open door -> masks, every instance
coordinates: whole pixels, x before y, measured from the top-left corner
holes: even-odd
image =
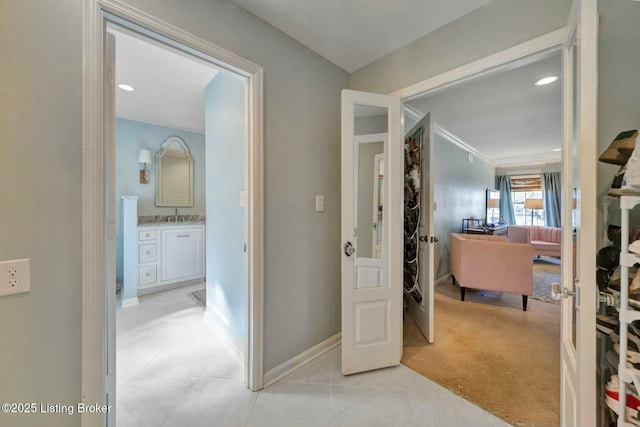
[[[404,277],[405,289],[408,293],[409,313],[425,337],[430,343],[434,343],[434,244],[438,241],[433,233],[434,227],[433,223],[434,217],[433,170],[432,164],[433,154],[434,128],[431,114],[427,113],[405,136],[404,147],[406,155],[405,166],[405,175],[412,176],[417,172],[419,177],[418,189],[411,179],[404,183],[410,187],[410,191],[405,191],[405,256],[412,259],[405,259]],[[418,250],[406,250],[407,246]]]
[[[347,90],[342,90],[342,153],[341,158],[342,208],[341,243],[342,273],[342,373],[346,375],[400,364],[402,353],[402,223],[403,219],[402,202],[402,181],[403,173],[399,98],[395,97]],[[385,202],[377,206],[382,209],[376,214],[376,221],[372,223],[371,212],[374,194],[374,183],[378,185],[377,198]],[[374,167],[376,156],[383,158],[381,174],[379,168]],[[374,175],[382,175],[383,179],[374,179]],[[376,230],[376,246],[372,239]]]
[[[562,225],[562,289],[555,294],[561,298],[561,426],[566,427],[596,426],[596,361],[595,322],[597,289],[594,275],[597,240],[597,190],[595,169],[597,148],[596,140],[597,130],[597,0],[574,0],[569,20],[567,38],[563,47],[563,103],[564,117]]]

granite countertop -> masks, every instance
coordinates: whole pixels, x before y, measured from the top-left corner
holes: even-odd
[[[206,220],[206,215],[177,215],[177,221],[175,221],[175,215],[166,215],[164,216],[138,216],[138,226],[150,226],[167,225],[171,225],[175,226],[182,225],[205,224]]]

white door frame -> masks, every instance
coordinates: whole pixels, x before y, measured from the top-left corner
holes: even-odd
[[[598,240],[597,201],[597,175],[593,173],[593,165],[597,164],[597,80],[598,64],[597,60],[598,28],[597,0],[573,0],[563,50],[563,73],[565,80],[563,91],[564,114],[563,121],[563,174],[564,186],[571,182],[575,171],[579,174],[579,190],[574,202],[572,192],[565,191],[562,202],[564,224],[570,224],[575,201],[577,208],[578,231],[576,243],[571,229],[564,229],[562,253],[563,260],[573,259],[576,270],[574,283],[573,264],[562,268],[562,287],[577,292],[576,298],[563,298],[561,302],[561,373],[561,425],[569,427],[595,424],[597,403],[595,370],[596,348],[595,318],[598,304],[597,287],[593,271]],[[579,158],[577,164],[572,163],[574,127],[578,130]],[[577,62],[574,70],[571,45],[577,39]],[[574,99],[574,77],[578,76],[577,95]],[[571,340],[574,333],[571,326],[575,327],[576,344]]]
[[[564,27],[554,31],[435,76],[390,93],[400,97],[403,103],[427,94],[432,94],[446,89],[456,84],[483,76],[508,67],[514,61],[534,58],[549,52],[556,51],[560,52],[568,35],[572,28]],[[595,258],[597,239],[597,213],[595,175],[590,176],[580,175],[588,185],[586,194],[582,193],[581,236],[582,240],[578,263],[583,266],[592,265]],[[597,123],[594,119],[581,124],[581,135],[585,135],[586,139],[581,141],[581,163],[596,164],[597,145],[595,140]],[[592,396],[587,396],[579,390],[579,407],[576,416],[581,420],[595,420],[595,391]],[[593,332],[593,340],[583,344],[588,351],[577,355],[583,363],[579,364],[584,370],[590,359],[595,365],[595,332]],[[593,296],[582,295],[581,310],[593,316],[593,326],[595,326],[595,292]],[[595,275],[578,273],[583,289],[596,289]],[[589,57],[580,59],[594,64],[592,72],[597,74],[597,59]],[[588,374],[583,381],[587,381],[584,389],[594,389],[595,376],[591,382]],[[597,26],[597,21],[588,20],[582,23],[583,28]],[[584,117],[595,117],[597,112],[587,110]],[[587,81],[592,82],[596,76],[588,75]],[[588,39],[588,43],[597,44],[597,40]],[[563,161],[570,154],[563,152]],[[586,373],[581,370],[578,375],[582,376]],[[587,271],[585,266],[581,271]]]
[[[483,58],[466,64],[398,90],[391,92],[390,95],[400,96],[402,104],[424,95],[442,91],[454,85],[481,77],[509,67],[510,63],[527,58],[534,62],[539,55],[554,51],[560,51],[568,30],[565,26],[559,29],[506,49]]]
[[[251,390],[260,390],[263,385],[263,264],[264,254],[263,211],[263,68],[247,60],[145,13],[114,0],[88,0],[83,3],[83,121],[82,242],[83,264],[82,279],[82,359],[81,402],[88,404],[104,404],[106,389],[106,293],[106,244],[115,231],[106,223],[108,186],[105,179],[108,173],[105,152],[109,148],[105,136],[105,114],[104,97],[105,77],[104,37],[106,32],[107,14],[126,20],[192,49],[192,53],[201,57],[248,80],[248,122],[246,168],[247,196],[247,220],[246,227],[248,266],[247,337],[245,357],[245,383]],[[105,414],[85,414],[81,416],[81,426],[105,426]]]

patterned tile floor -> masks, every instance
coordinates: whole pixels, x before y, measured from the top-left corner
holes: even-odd
[[[276,426],[280,427],[319,426],[394,426],[509,427],[506,423],[402,365],[390,368],[344,377],[340,372],[340,346],[333,349],[264,390],[254,394],[243,386],[241,368],[216,340],[215,336],[204,322],[202,308],[196,305],[190,293],[203,287],[198,285],[141,297],[140,304],[117,312],[117,393],[116,418],[118,427],[139,426],[191,427],[206,426]]]

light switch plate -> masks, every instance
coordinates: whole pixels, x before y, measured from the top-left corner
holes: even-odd
[[[316,209],[314,209],[318,212],[321,212],[325,210],[325,206],[324,195],[316,195]]]
[[[240,190],[240,205],[241,207],[245,207],[246,205],[246,191],[242,190],[241,192]]]
[[[0,261],[0,296],[4,296],[9,295],[30,292],[30,263],[29,259],[20,259],[22,260]]]

